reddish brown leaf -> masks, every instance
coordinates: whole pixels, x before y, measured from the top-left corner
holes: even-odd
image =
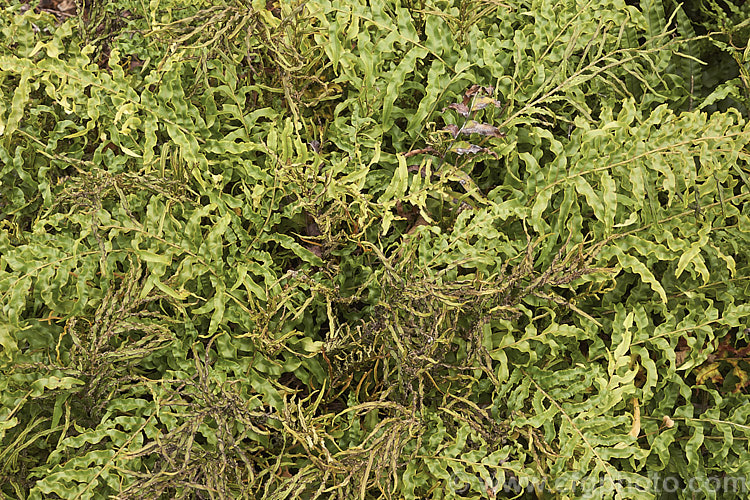
[[[677,345],[675,349],[675,360],[676,366],[680,366],[687,358],[691,350],[687,343],[687,340],[683,337],[679,337]]]
[[[480,123],[474,120],[469,120],[466,124],[460,131],[460,133],[465,134],[472,134],[474,133],[486,136],[498,137],[499,138],[505,137],[506,133],[499,131],[498,128],[488,124]]]
[[[445,126],[442,130],[444,130],[448,131],[452,134],[454,138],[458,136],[459,130],[458,126],[453,124],[450,124]]]
[[[485,108],[491,104],[498,108],[502,107],[502,103],[494,98],[487,96],[476,97],[473,102],[471,111],[475,111],[480,110]]]
[[[490,96],[494,93],[494,86],[488,86],[486,87],[474,84],[465,93],[464,103],[466,103],[472,97],[476,94],[482,94]]]
[[[469,116],[469,109],[467,105],[463,103],[452,103],[446,107],[443,108],[443,112],[447,109],[452,109],[456,111],[461,115],[465,117]]]
[[[482,153],[486,153],[498,158],[498,154],[488,148],[481,147],[476,145],[467,143],[462,141],[451,148],[451,152],[452,151],[460,155]]]

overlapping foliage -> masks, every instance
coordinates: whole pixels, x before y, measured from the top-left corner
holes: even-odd
[[[655,498],[653,473],[675,476],[702,489],[679,493],[685,497],[742,498],[743,491],[714,491],[708,478],[750,475],[747,327],[750,316],[747,91],[747,25],[740,7],[720,12],[712,0],[693,11],[660,1],[432,1],[186,3],[120,1],[97,5],[65,23],[16,3],[0,13],[0,305],[0,491],[9,498],[501,498],[510,483],[546,498]],[[717,69],[704,61],[719,54],[734,64]]]

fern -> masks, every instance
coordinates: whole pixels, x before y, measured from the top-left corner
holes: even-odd
[[[210,5],[121,0],[62,23],[17,2],[0,12],[0,366],[0,492],[15,498],[495,498],[526,493],[546,498],[657,498],[671,483],[680,484],[680,498],[743,498],[748,469],[747,252],[748,147],[743,60],[730,28],[702,30],[698,11],[662,1],[495,2],[221,2]],[[736,74],[715,74],[705,62],[722,50],[732,58]]]

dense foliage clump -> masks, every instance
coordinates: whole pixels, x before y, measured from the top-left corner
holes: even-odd
[[[72,14],[15,1],[0,12],[0,492],[7,498],[306,498],[375,499],[504,498],[525,492],[539,498],[657,498],[674,490],[678,498],[746,498],[750,471],[750,258],[750,221],[748,7],[706,0],[683,7],[669,0],[347,1],[312,0],[300,2],[81,1]]]

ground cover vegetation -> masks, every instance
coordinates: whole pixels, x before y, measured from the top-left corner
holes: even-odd
[[[749,158],[750,22],[743,2],[643,0],[404,0],[273,2],[258,1],[88,0],[81,2],[8,3],[0,13],[0,491],[5,498],[337,498],[342,499],[537,498],[661,498],[654,473],[680,481],[674,498],[747,498],[724,480],[750,476],[750,365]]]

